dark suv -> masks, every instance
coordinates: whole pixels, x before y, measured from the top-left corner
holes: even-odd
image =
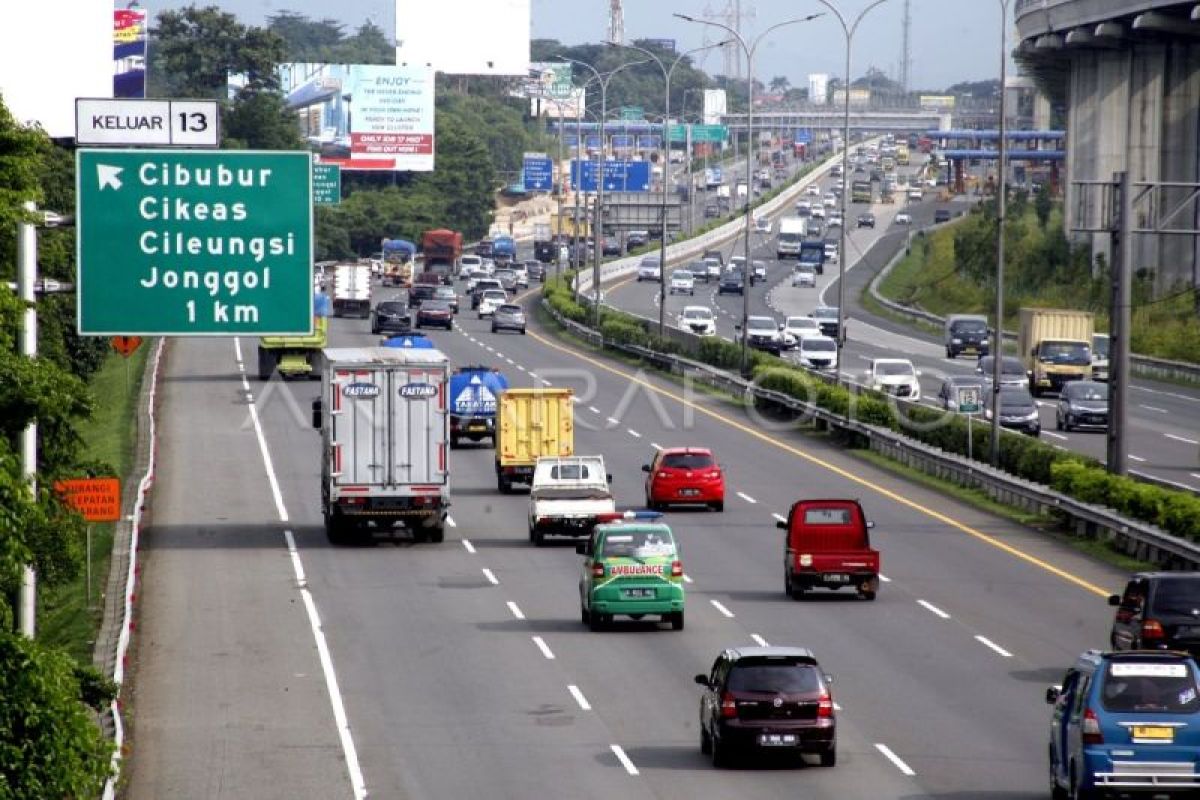
[[[823,767],[836,764],[836,728],[835,709],[830,690],[831,678],[822,672],[814,655],[808,649],[787,647],[743,647],[727,649],[718,656],[708,675],[695,675],[695,681],[705,688],[700,704],[700,747],[703,754],[711,756],[714,766],[726,766],[737,752],[757,751],[817,754]]]
[[[1200,572],[1147,572],[1132,575],[1122,594],[1109,596],[1109,604],[1117,607],[1110,637],[1112,647],[1117,650],[1157,649],[1186,650],[1194,656],[1200,656]]]

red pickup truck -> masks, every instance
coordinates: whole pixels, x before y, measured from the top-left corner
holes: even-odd
[[[786,522],[778,522],[777,527],[785,531],[785,592],[794,599],[801,599],[806,591],[818,587],[836,589],[852,586],[863,600],[874,600],[878,591],[880,563],[880,553],[871,547],[868,530],[874,525],[867,520],[857,500],[819,500],[800,500],[793,504]]]

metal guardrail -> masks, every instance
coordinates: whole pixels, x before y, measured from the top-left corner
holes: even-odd
[[[1200,364],[1177,361],[1137,354],[1132,354],[1131,360],[1134,374],[1145,377],[1160,378],[1200,383]],[[879,290],[879,285],[907,254],[909,247],[905,246],[875,275],[868,285],[868,290],[872,298],[890,311],[913,320],[923,321],[940,326],[944,324],[945,318],[936,314],[899,303],[884,296]],[[1015,342],[1018,336],[1012,331],[1003,331],[1003,337],[1006,342]],[[923,232],[933,228],[921,228]],[[910,234],[909,244],[913,241]]]
[[[1066,525],[1078,534],[1108,539],[1127,555],[1171,569],[1200,569],[1200,545],[1169,534],[1155,526],[1127,518],[1108,508],[1083,502],[1045,486],[1022,479],[992,467],[925,444],[891,430],[846,418],[788,395],[759,387],[741,377],[697,361],[635,345],[606,341],[600,332],[563,317],[543,298],[542,305],[558,324],[594,345],[611,348],[642,359],[670,372],[696,379],[750,401],[768,403],[830,428],[843,431],[868,442],[872,449],[915,469],[961,485],[984,490],[996,501],[1041,514],[1052,514],[1063,517]]]

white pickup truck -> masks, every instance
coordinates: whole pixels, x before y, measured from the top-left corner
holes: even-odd
[[[591,534],[597,515],[615,513],[615,505],[609,485],[610,480],[602,456],[569,456],[565,457],[542,457],[537,460],[531,485],[529,512],[529,534],[531,542],[538,546],[543,544],[546,536],[562,536],[583,537]]]

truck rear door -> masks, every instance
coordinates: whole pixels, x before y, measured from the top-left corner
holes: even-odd
[[[332,477],[335,486],[346,487],[378,488],[387,482],[388,427],[390,395],[388,389],[390,382],[389,369],[355,367],[336,371],[330,387],[330,414]]]
[[[391,486],[422,485],[444,485],[448,479],[446,456],[447,406],[448,383],[446,368],[412,366],[391,372],[390,413],[387,434],[390,438],[392,459],[385,477]]]

